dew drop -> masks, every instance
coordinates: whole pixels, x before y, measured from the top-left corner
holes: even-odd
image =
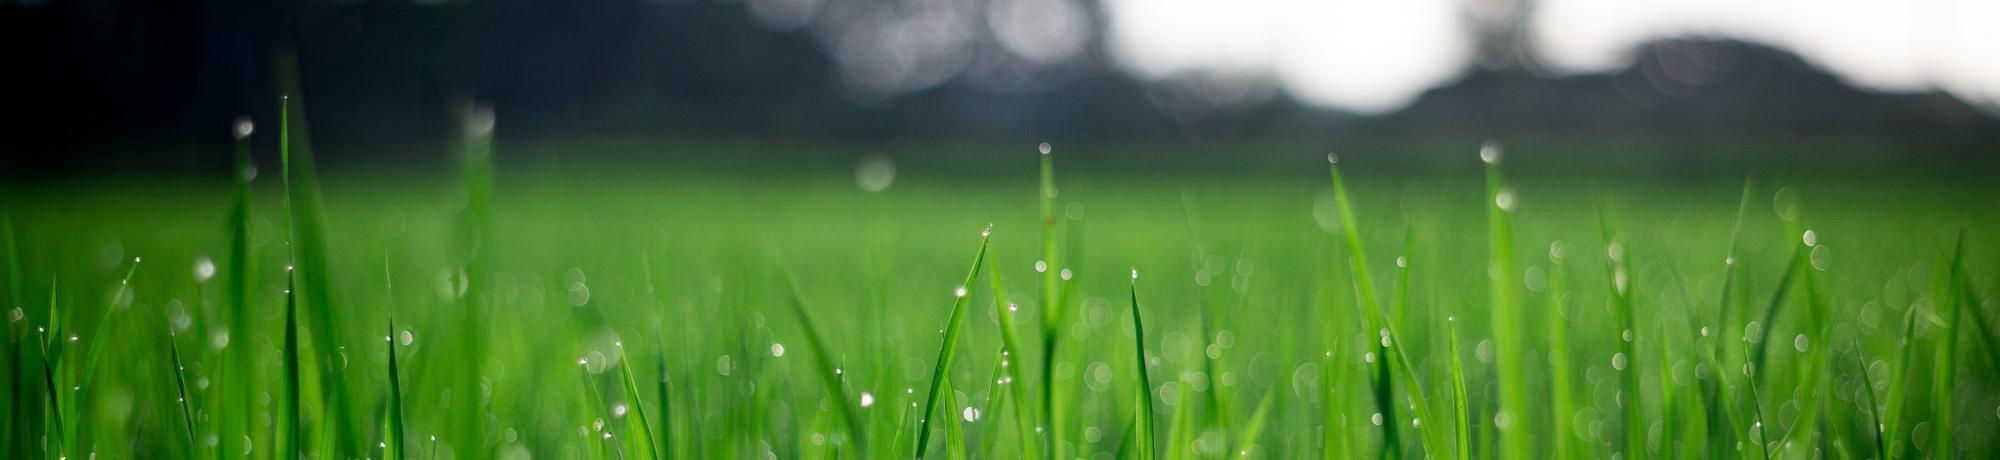
[[[1479,156],[1482,162],[1488,165],[1498,165],[1502,159],[1502,153],[1500,145],[1496,142],[1492,141],[1487,141],[1482,143],[1479,149]]]
[[[1498,191],[1495,196],[1495,205],[1503,211],[1512,212],[1516,209],[1518,202],[1517,194],[1512,187],[1506,187]]]
[[[1396,266],[1400,268],[1407,268],[1407,259],[1402,256],[1398,256],[1395,260]]]
[[[1070,269],[1065,268],[1060,271],[1060,278],[1065,281],[1068,281],[1072,279],[1072,273]]]
[[[865,408],[871,407],[875,402],[875,397],[870,392],[861,392],[859,399],[859,403],[860,407]]]
[[[251,135],[254,131],[254,126],[251,120],[248,116],[241,116],[236,119],[232,125],[232,134],[235,139],[240,140],[244,139]]]
[[[964,298],[968,293],[968,289],[964,286],[959,286],[954,289],[953,293],[954,297],[959,298]]]
[[[410,330],[406,329],[400,332],[399,337],[400,344],[407,347],[413,344],[414,340],[414,333]]]
[[[967,422],[976,422],[980,417],[980,411],[973,407],[965,407],[961,413],[963,419]]]
[[[780,357],[784,356],[785,352],[785,347],[780,343],[773,343],[770,347],[770,351],[773,357]]]
[[[1626,369],[1627,363],[1627,359],[1624,353],[1615,353],[1611,360],[1611,363],[1614,369],[1622,371]]]
[[[1807,246],[1817,246],[1818,241],[1815,231],[1811,230],[1805,230],[1802,236],[1802,242]]]
[[[1050,143],[1044,142],[1038,145],[1038,150],[1041,155],[1050,155],[1052,152],[1052,147]]]
[[[1327,161],[1331,164],[1337,164],[1338,160],[1338,154],[1330,151],[1326,156]]]
[[[1037,260],[1034,265],[1035,271],[1038,273],[1045,273],[1048,267],[1046,261],[1041,260]]]
[[[1808,336],[1804,334],[1800,334],[1795,336],[1793,343],[1795,349],[1800,352],[1804,352],[1808,350],[1810,345],[1810,340]]]
[[[217,272],[217,268],[213,260],[206,256],[198,256],[194,262],[193,267],[193,273],[197,282],[205,282],[212,278]]]
[[[1383,415],[1378,412],[1371,415],[1371,423],[1374,425],[1379,426],[1383,424]]]

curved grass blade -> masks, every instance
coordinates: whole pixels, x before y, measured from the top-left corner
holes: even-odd
[[[1237,435],[1235,439],[1237,445],[1242,446],[1235,451],[1237,456],[1241,458],[1249,458],[1248,446],[1255,445],[1261,434],[1278,391],[1275,387],[1268,390]]]
[[[788,270],[781,274],[786,290],[787,302],[805,332],[813,352],[812,356],[818,368],[815,374],[819,375],[827,393],[847,432],[855,441],[856,451],[867,453],[865,433],[858,416],[849,402],[840,382],[840,371],[828,354],[826,345],[804,305],[791,274]],[[626,373],[627,386],[630,397],[637,398],[636,388],[632,387],[630,374],[628,369]]]
[[[951,313],[947,321],[943,339],[933,372],[932,382],[927,393],[924,411],[920,418],[918,440],[914,457],[920,459],[924,456],[929,436],[930,420],[937,414],[936,407],[952,361],[963,321],[964,311],[972,293],[972,286],[983,267],[990,241],[990,225],[987,231],[982,232],[982,242],[965,281],[959,286]]]
[[[1336,156],[1329,153],[1328,158],[1339,218],[1347,248],[1351,281],[1356,293],[1357,306],[1363,317],[1363,323],[1368,331],[1380,331],[1386,338],[1389,330],[1381,312],[1373,282],[1366,265],[1367,257]],[[1381,454],[1382,458],[1401,458],[1402,454],[1396,412],[1393,375],[1387,346],[1376,347],[1375,354],[1384,358],[1375,361],[1371,382],[1377,410],[1388,423],[1382,423],[1383,447]]]
[[[1033,424],[1037,417],[1027,411],[1022,402],[1021,385],[1012,384],[1019,379],[1018,367],[1012,364],[1015,357],[1022,356],[1015,324],[1015,313],[1019,306],[1009,302],[995,251],[986,252],[986,264],[991,267],[987,274],[992,286],[992,294],[1003,345],[998,363],[1008,384],[1004,385],[1010,393],[1009,402],[1013,407],[1021,450],[1017,455],[1022,458],[1032,458],[1040,453],[1034,435]],[[998,430],[994,430],[997,438]]]
[[[1888,449],[1885,443],[1882,427],[1883,420],[1875,394],[1876,389],[1862,350],[1857,344],[1854,350],[1855,361],[1862,378],[1862,391],[1865,395],[1865,401],[1868,407],[1867,413],[1870,417],[1866,424],[1872,442],[1870,443],[1875,452],[1875,458],[1888,460]]]
[[[1144,327],[1137,294],[1136,281],[1139,277],[1135,267],[1132,271],[1131,292],[1131,310],[1134,321],[1136,370],[1139,385],[1136,404],[1136,446],[1142,459],[1152,459],[1155,455],[1154,436],[1153,432],[1154,422],[1153,396],[1149,378],[1147,374],[1147,361],[1145,351]]]

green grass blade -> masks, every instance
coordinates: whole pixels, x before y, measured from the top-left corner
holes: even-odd
[[[1513,231],[1509,219],[1518,201],[1516,193],[1505,182],[1500,166],[1502,154],[1498,143],[1488,142],[1480,147],[1480,158],[1485,164],[1486,187],[1485,206],[1488,211],[1488,262],[1490,314],[1496,360],[1497,382],[1500,392],[1500,407],[1495,415],[1495,425],[1501,432],[1501,444],[1507,458],[1528,458],[1534,456],[1534,433],[1538,432],[1530,408],[1533,403],[1527,385],[1528,352],[1523,338],[1525,317],[1520,308],[1517,291],[1520,285],[1515,268]],[[1628,460],[1637,460],[1628,453]]]
[[[1947,288],[1949,303],[1945,323],[1945,332],[1941,340],[1941,347],[1935,364],[1934,389],[1932,393],[1933,411],[1933,447],[1929,453],[1937,458],[1946,459],[1952,458],[1957,450],[1954,446],[1955,419],[1953,413],[1956,409],[1954,403],[1957,387],[1957,356],[1958,340],[1963,307],[1967,300],[1959,289],[1949,288],[1965,284],[1964,255],[1964,238],[1961,232],[1953,252]]]
[[[856,451],[867,453],[865,432],[858,416],[849,402],[840,382],[841,372],[830,357],[825,343],[814,324],[790,274],[787,270],[781,277],[786,287],[787,302],[805,332],[812,350],[820,381],[825,387],[829,400],[834,401],[832,405],[839,416],[844,430],[853,437]],[[632,392],[631,397],[637,398],[636,388],[630,388],[629,369],[627,375],[628,389]]]
[[[1363,323],[1369,332],[1379,332],[1388,341],[1389,330],[1381,312],[1372,280],[1366,265],[1367,257],[1341,172],[1335,155],[1329,153],[1330,170],[1342,232],[1348,250],[1351,281],[1356,293],[1357,306],[1363,316]],[[1371,380],[1377,410],[1385,421],[1381,426],[1383,437],[1382,458],[1401,458],[1402,454],[1396,412],[1397,405],[1394,394],[1394,381],[1388,345],[1375,348],[1375,354],[1383,358],[1376,360]]]
[[[1153,427],[1154,423],[1153,394],[1148,375],[1148,364],[1145,351],[1144,327],[1137,292],[1136,282],[1138,275],[1136,268],[1132,270],[1131,293],[1131,311],[1134,319],[1136,371],[1139,385],[1135,403],[1137,412],[1134,430],[1136,430],[1136,447],[1142,459],[1154,459],[1155,451]]]
[[[1468,391],[1465,383],[1458,331],[1454,317],[1447,317],[1449,339],[1451,372],[1450,373],[1453,396],[1455,450],[1459,459],[1464,460],[1472,458],[1471,428],[1473,424],[1469,411]],[[1564,437],[1567,433],[1557,433],[1557,437]]]
[[[285,388],[282,403],[279,440],[275,451],[285,458],[298,458],[301,451],[301,431],[300,412],[302,403],[301,380],[300,374],[302,365],[299,350],[297,315],[298,310],[295,292],[296,280],[289,265],[285,276],[287,284],[284,293],[285,308],[284,333],[282,352]]]
[[[56,456],[63,457],[68,453],[64,414],[61,406],[62,394],[59,389],[57,368],[61,365],[62,351],[62,341],[58,339],[62,334],[61,312],[57,299],[57,278],[51,277],[49,316],[50,325],[46,328],[44,337],[38,339],[43,357],[43,379],[47,396],[47,403],[49,446],[54,446]]]
[[[1237,458],[1251,458],[1248,447],[1257,444],[1275,401],[1278,389],[1273,388],[1268,390],[1235,437],[1236,445],[1241,446],[1234,451]]]
[[[1614,230],[1610,206],[1600,202],[1600,223],[1607,246],[1609,285],[1612,297],[1612,307],[1620,335],[1617,354],[1613,360],[1623,391],[1633,403],[1623,405],[1622,424],[1624,430],[1622,447],[1624,458],[1638,460],[1645,455],[1646,422],[1642,404],[1637,403],[1642,394],[1638,369],[1634,309],[1635,288],[1630,269],[1631,264],[1622,240]]]
[[[643,443],[649,458],[654,458],[662,455],[661,443],[657,439],[651,429],[651,422],[631,369],[631,360],[621,360],[620,365],[622,385],[627,406],[636,412],[637,417],[627,418],[627,433],[638,433],[637,438]]]
[[[95,330],[94,337],[85,357],[83,375],[78,392],[86,395],[92,387],[95,375],[105,344],[111,341],[109,335],[112,320],[120,308],[118,304],[128,295],[132,294],[131,283],[133,276],[141,262],[140,258],[135,257],[133,263],[121,280],[119,287],[114,293],[111,301],[112,305],[107,306],[105,314]],[[71,340],[76,341],[73,336]]]
[[[990,241],[990,226],[987,231],[982,232],[982,243],[965,280],[954,293],[956,297],[943,334],[943,339],[932,375],[932,382],[927,394],[924,412],[919,418],[920,422],[915,458],[921,459],[924,455],[929,437],[930,420],[938,414],[937,407],[946,376],[952,362],[966,307],[970,299],[973,284],[982,269]]]
[[[987,274],[992,286],[992,294],[1003,346],[998,364],[1007,382],[1004,389],[1011,392],[1010,399],[1013,407],[1021,450],[1017,455],[1022,458],[1032,458],[1040,453],[1034,435],[1033,425],[1038,418],[1027,411],[1022,402],[1021,385],[1013,384],[1019,377],[1013,358],[1022,355],[1015,323],[1015,313],[1020,308],[1008,300],[1008,292],[1005,288],[1002,275],[995,251],[987,251],[986,264],[991,267]]]
[[[172,367],[170,371],[173,377],[177,399],[177,406],[182,416],[184,452],[191,457],[195,454],[196,445],[194,439],[195,424],[191,407],[192,403],[187,392],[187,386],[185,376],[185,370],[176,338],[172,331],[172,325],[168,325],[168,340]]]
[[[1580,407],[1575,398],[1573,362],[1569,326],[1567,275],[1565,255],[1566,249],[1561,242],[1551,243],[1548,282],[1548,306],[1545,315],[1547,331],[1546,337],[1551,363],[1551,373],[1549,377],[1551,384],[1554,451],[1556,458],[1579,458],[1585,456],[1573,426],[1573,417]],[[1457,346],[1454,346],[1454,369],[1456,365]]]
[[[385,324],[385,338],[388,346],[387,373],[389,381],[388,403],[384,423],[384,459],[401,460],[406,458],[405,443],[404,398],[399,367],[397,333],[395,326],[394,304],[388,306]],[[393,279],[390,275],[390,264],[386,251],[384,257],[384,289],[393,300]]]
[[[250,217],[253,192],[252,181],[256,173],[252,162],[250,135],[253,129],[249,118],[239,118],[233,130],[236,140],[233,169],[231,174],[233,194],[227,217],[227,263],[224,274],[224,330],[245,344],[257,343],[251,324],[250,299],[252,290],[255,258],[251,251],[252,230]],[[221,364],[222,381],[217,396],[220,401],[220,432],[217,439],[238,439],[250,435],[250,407],[252,395],[258,393],[253,386],[253,346],[226,347]],[[230,450],[217,448],[219,456]]]
[[[1869,373],[1869,366],[1865,359],[1865,355],[1862,350],[1857,344],[1854,350],[1855,361],[1862,378],[1863,391],[1869,417],[1866,424],[1876,459],[1888,459],[1889,455],[1882,428],[1883,418],[1875,395],[1876,389],[1873,378]]]
[[[1061,290],[1059,272],[1064,266],[1059,263],[1056,225],[1058,221],[1055,206],[1057,191],[1054,180],[1054,170],[1051,145],[1043,143],[1039,145],[1040,182],[1037,192],[1041,219],[1041,256],[1036,265],[1041,278],[1040,294],[1043,314],[1043,343],[1040,373],[1042,426],[1049,429],[1049,440],[1043,454],[1053,458],[1066,433],[1056,413],[1059,394],[1052,371],[1057,360],[1058,340],[1062,334],[1061,325],[1067,320],[1065,304]]]

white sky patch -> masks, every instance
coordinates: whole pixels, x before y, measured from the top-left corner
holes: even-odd
[[[1307,104],[1380,113],[1405,106],[1424,90],[1457,79],[1470,65],[1472,39],[1463,2],[1448,0],[1233,0],[1106,0],[1109,51],[1117,65],[1144,80],[1158,80],[1193,71],[1269,76]],[[1637,46],[1651,40],[1693,35],[1737,38],[1795,52],[1811,63],[1863,88],[1890,91],[1942,89],[1992,107],[2000,102],[2000,0],[1543,0],[1534,4],[1532,38],[1545,63],[1561,72],[1600,72],[1623,67]]]
[[[1242,0],[1224,3],[1204,0],[1108,0],[1110,50],[1115,62],[1141,78],[1157,80],[1185,72],[1204,71],[1232,74],[1265,74],[1278,80],[1288,92],[1311,104],[1371,112],[1391,110],[1407,104],[1420,92],[1457,76],[1469,62],[1469,35],[1461,24],[1458,3],[1447,0]]]

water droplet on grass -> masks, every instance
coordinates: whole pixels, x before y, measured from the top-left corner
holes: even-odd
[[[1504,212],[1513,212],[1516,208],[1518,204],[1517,192],[1511,187],[1505,187],[1498,191],[1495,196],[1495,205]]]
[[[1041,155],[1048,155],[1052,154],[1052,147],[1050,143],[1044,142],[1038,145],[1038,150]]]
[[[1803,352],[1807,351],[1810,345],[1810,340],[1808,336],[1804,334],[1800,334],[1795,337],[1793,344],[1796,351]]]
[[[774,343],[770,345],[770,351],[773,357],[780,357],[784,356],[785,352],[785,347],[780,343]]]
[[[244,139],[251,135],[254,131],[254,125],[248,116],[239,116],[232,125],[231,133],[235,139],[240,140]]]
[[[401,331],[399,336],[400,344],[407,347],[413,344],[414,340],[414,335],[412,331],[406,329]]]
[[[1500,146],[1497,142],[1491,141],[1487,141],[1482,143],[1478,151],[1480,160],[1487,165],[1498,165],[1502,159],[1502,151]]]
[[[973,407],[965,407],[961,412],[963,419],[967,422],[976,422],[980,417],[980,411]]]
[[[875,402],[875,397],[870,392],[861,392],[859,399],[859,406],[863,408],[871,407]]]
[[[1626,369],[1627,363],[1627,359],[1623,352],[1614,354],[1611,360],[1611,363],[1614,369],[1622,371]]]
[[[193,272],[197,282],[206,282],[216,274],[217,268],[214,262],[207,256],[200,256],[195,259],[193,266]]]

